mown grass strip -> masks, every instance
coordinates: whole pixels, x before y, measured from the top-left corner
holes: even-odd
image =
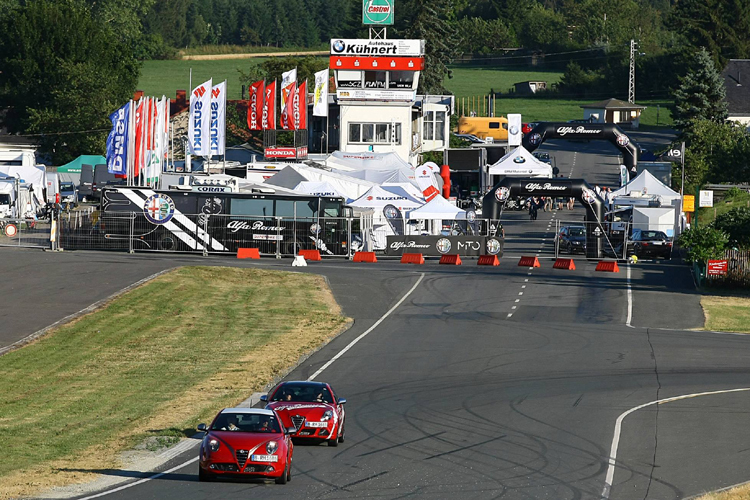
[[[750,484],[744,484],[744,485],[724,491],[706,494],[696,498],[695,500],[750,500]]]
[[[705,330],[731,332],[750,333],[750,297],[707,295],[701,296],[701,304],[703,308],[706,319],[705,326]]]
[[[0,377],[4,385],[0,397],[0,439],[3,443],[3,458],[0,462],[0,497],[28,494],[39,487],[68,482],[60,472],[78,472],[112,466],[118,452],[150,436],[185,432],[223,406],[234,405],[293,365],[299,357],[327,340],[346,323],[320,276],[248,269],[208,267],[191,267],[175,270],[120,297],[102,309],[56,331],[37,342],[0,358]]]

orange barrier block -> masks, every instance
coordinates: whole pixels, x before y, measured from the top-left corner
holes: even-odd
[[[458,254],[446,254],[441,256],[439,264],[456,265],[462,265],[462,262]]]
[[[404,253],[401,259],[401,263],[424,264],[424,256],[420,253]]]
[[[477,265],[499,266],[499,260],[497,255],[481,255],[478,260]]]
[[[620,273],[618,265],[616,261],[601,261],[597,264],[596,271],[613,272]]]
[[[519,267],[541,267],[538,258],[534,256],[535,257],[522,256],[518,264]]]
[[[373,252],[355,252],[353,258],[353,262],[376,263],[377,261],[376,254]]]
[[[322,259],[319,250],[300,250],[299,253],[300,256],[304,257],[306,261],[321,261]]]
[[[246,259],[244,258],[253,259],[260,259],[259,248],[238,248],[237,255],[237,259]]]
[[[576,268],[573,259],[557,258],[553,266],[554,269],[576,270]]]

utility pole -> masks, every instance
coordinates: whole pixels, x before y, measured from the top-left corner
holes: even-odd
[[[629,79],[628,98],[628,102],[635,104],[635,56],[636,44],[634,39],[631,39],[630,44],[630,58]]]

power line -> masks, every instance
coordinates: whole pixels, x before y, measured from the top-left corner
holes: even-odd
[[[31,134],[16,134],[0,135],[0,137],[37,137],[57,135],[72,135],[76,134],[97,132],[108,131],[112,128],[103,128],[101,129],[95,129],[80,131],[51,132],[47,133]]]

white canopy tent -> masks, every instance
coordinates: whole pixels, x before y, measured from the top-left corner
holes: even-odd
[[[490,175],[494,175],[510,177],[534,177],[553,178],[552,166],[537,159],[522,146],[518,146],[504,156],[494,164],[489,167],[488,172]]]
[[[673,200],[680,199],[680,194],[668,187],[647,170],[643,170],[641,173],[624,186],[612,192],[616,205],[618,197],[626,197],[637,198],[650,197],[656,195],[661,197],[664,205],[671,205]]]
[[[403,169],[412,170],[411,165],[405,161],[395,152],[381,153],[362,152],[358,153],[350,153],[339,151],[334,151],[326,160],[326,167],[342,170],[384,170]]]
[[[462,220],[466,219],[466,212],[451,203],[441,196],[437,196],[420,207],[410,211],[406,217],[410,220],[420,219],[431,220]]]
[[[288,179],[289,183],[284,183],[274,180],[274,176],[264,182],[270,184],[279,184],[285,187],[294,188],[302,182],[308,181],[313,182],[327,182],[343,197],[349,200],[357,199],[377,184],[372,182],[356,178],[340,173],[330,171],[302,164],[294,164],[288,166],[276,175],[284,174]],[[291,176],[286,173],[286,169],[291,169],[299,175],[297,176]]]
[[[347,198],[339,192],[336,188],[326,181],[321,182],[311,181],[305,181],[299,183],[293,190],[297,192],[316,196],[339,197]]]
[[[356,200],[352,201],[349,205],[356,208],[371,209],[382,212],[382,209],[387,205],[392,205],[402,211],[413,209],[423,205],[424,202],[408,194],[403,188],[396,186],[391,186],[387,188],[379,186],[374,186],[369,190]]]
[[[409,182],[388,182],[381,184],[381,188],[389,189],[392,187],[400,187],[410,195],[416,199],[423,200],[423,195],[421,191],[413,184]]]

